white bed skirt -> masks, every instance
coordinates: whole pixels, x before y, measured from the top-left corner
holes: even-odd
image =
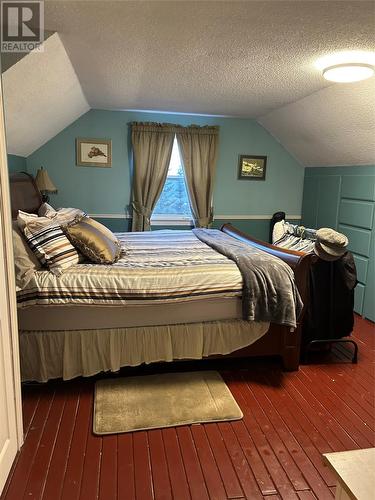
[[[35,331],[20,330],[20,356],[22,381],[32,381],[45,382],[50,379],[61,378],[68,380],[78,376],[91,376],[103,371],[117,371],[124,366],[136,366],[141,364],[182,359],[197,359],[216,354],[227,354],[252,344],[265,334],[269,327],[269,323],[238,320],[228,320],[197,323],[189,323],[166,326],[153,326],[87,330]]]

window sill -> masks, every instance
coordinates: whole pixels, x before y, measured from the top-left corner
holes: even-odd
[[[165,214],[161,215],[156,215],[152,216],[151,221],[151,226],[193,226],[193,221],[189,216],[177,215],[172,215]]]

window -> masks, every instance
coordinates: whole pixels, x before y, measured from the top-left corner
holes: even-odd
[[[191,219],[191,212],[184,172],[176,138],[174,140],[171,158],[166,181],[159,199],[154,209],[152,216],[152,224],[169,222],[174,224],[177,221],[182,221],[186,225],[186,221]]]

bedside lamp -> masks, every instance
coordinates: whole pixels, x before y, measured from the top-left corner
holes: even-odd
[[[42,195],[42,202],[48,202],[49,198],[48,193],[57,193],[57,189],[51,180],[49,176],[47,171],[41,167],[37,172],[35,180],[37,186]]]

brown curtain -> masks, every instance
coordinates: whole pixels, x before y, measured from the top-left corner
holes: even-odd
[[[212,203],[214,179],[215,174],[218,151],[219,127],[200,127],[194,125],[187,127],[180,127],[176,128],[176,135],[180,152],[182,158],[192,213],[194,218],[195,227],[208,227],[211,223],[213,219],[213,210]]]
[[[164,186],[168,171],[172,151],[175,132],[174,127],[167,124],[147,123],[132,123],[132,134],[131,132],[134,160],[133,184],[132,193],[132,206],[133,210],[132,231],[143,231],[150,230],[150,221],[151,215]]]

